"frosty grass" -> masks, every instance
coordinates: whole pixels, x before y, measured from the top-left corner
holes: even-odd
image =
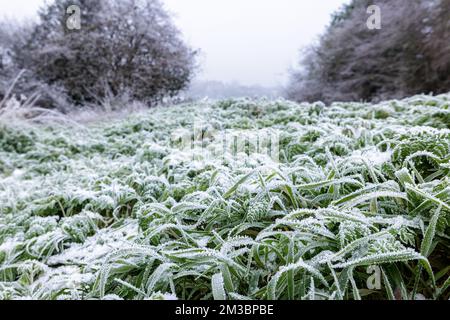
[[[0,120],[0,299],[382,299],[449,299],[450,241],[450,94],[435,97],[417,96],[401,101],[390,101],[375,105],[356,103],[336,103],[329,107],[320,104],[298,104],[286,101],[231,100],[219,102],[203,102],[156,109],[121,120],[85,125],[14,123]],[[275,133],[277,156],[260,153],[260,132]],[[247,137],[244,144],[223,148],[223,135]],[[380,276],[381,288],[369,288],[370,276]]]

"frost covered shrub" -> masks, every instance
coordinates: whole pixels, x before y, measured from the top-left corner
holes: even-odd
[[[172,96],[187,85],[192,75],[195,53],[184,44],[178,31],[158,0],[137,0],[115,1],[108,0],[94,1],[77,0],[79,1],[57,0],[43,8],[39,13],[40,20],[24,48],[20,61],[49,85],[57,85],[63,87],[75,102],[97,102],[111,94],[115,97],[126,91],[135,99],[150,101],[157,100],[165,96]],[[81,30],[68,30],[66,26],[66,10],[69,5],[78,5],[81,9]]]

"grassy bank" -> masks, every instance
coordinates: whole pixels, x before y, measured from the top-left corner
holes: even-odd
[[[336,103],[329,107],[319,104],[297,104],[285,101],[232,100],[213,103],[206,102],[155,109],[124,119],[86,125],[13,123],[0,118],[0,299],[32,298],[37,299],[174,299],[448,299],[450,280],[450,94],[436,97],[418,96],[401,101],[391,101],[378,104]],[[260,152],[262,138],[269,132],[274,139],[266,147],[277,152],[270,155]],[[245,144],[224,148],[224,136],[241,138]]]

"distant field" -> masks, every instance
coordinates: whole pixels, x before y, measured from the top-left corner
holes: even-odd
[[[24,121],[14,123],[0,118],[0,299],[379,299],[450,299],[450,94],[435,97],[420,96],[377,104],[336,103],[329,107],[319,104],[298,104],[286,101],[231,100],[214,103],[205,102],[154,109],[119,120],[82,125],[66,124],[35,124]]]

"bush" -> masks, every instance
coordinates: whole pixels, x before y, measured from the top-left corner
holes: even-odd
[[[26,101],[32,103],[34,106],[46,108],[56,108],[62,111],[67,111],[72,107],[66,93],[66,90],[60,86],[53,84],[51,85],[38,78],[36,74],[30,70],[27,70],[24,62],[24,58],[29,55],[25,52],[25,47],[32,35],[34,25],[28,24],[21,24],[14,21],[6,21],[0,21],[0,110],[3,106],[1,102],[11,97],[16,97],[22,104]]]
[[[370,16],[365,12],[372,2],[365,0],[354,0],[333,16],[333,21],[317,45],[307,49],[302,56],[301,64],[302,68],[293,72],[287,94],[291,99],[299,101],[314,101],[321,100],[328,103],[332,101],[378,100],[392,98],[400,98],[419,93],[443,93],[450,90],[450,48],[447,41],[442,40],[450,38],[450,25],[448,17],[450,10],[450,0],[432,0],[420,1],[403,0],[395,1],[381,0],[376,3],[381,7],[382,23],[382,30],[369,30],[366,25],[366,19]]]
[[[31,36],[18,54],[17,60],[19,65],[29,69],[48,85],[63,87],[74,102],[79,103],[96,101],[110,94],[119,95],[124,91],[128,92],[136,99],[146,101],[156,101],[166,96],[174,95],[188,84],[193,73],[195,52],[186,46],[181,39],[180,34],[158,0],[91,1],[81,0],[74,1],[57,0],[40,11],[40,23],[35,26]],[[67,15],[65,9],[74,4],[81,8],[81,30],[68,30],[66,26]]]

